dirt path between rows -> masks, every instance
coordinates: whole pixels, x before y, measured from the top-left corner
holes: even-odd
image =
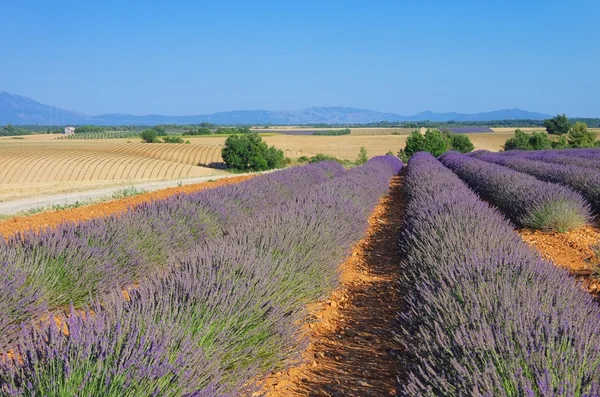
[[[309,337],[309,345],[300,364],[286,371],[271,374],[265,381],[261,392],[256,394],[270,397],[293,396],[395,396],[396,379],[400,365],[395,353],[401,352],[401,346],[394,338],[397,312],[403,299],[397,281],[399,255],[398,242],[402,211],[401,188],[403,177],[399,176],[392,180],[389,194],[382,198],[369,219],[370,226],[365,237],[357,244],[348,260],[341,267],[341,284],[327,300],[309,307],[311,321],[306,326]]]

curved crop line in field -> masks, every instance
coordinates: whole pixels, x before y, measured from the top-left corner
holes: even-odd
[[[116,177],[118,170],[122,167],[124,163],[128,162],[130,159],[130,157],[122,156],[120,157],[122,157],[120,161],[115,164],[112,168],[113,168],[113,171],[112,176],[109,177],[108,180],[116,179]]]
[[[41,175],[37,172],[39,168],[40,168],[44,169],[41,167],[47,159],[48,158],[42,157],[38,157],[38,158],[32,165],[32,166],[27,173],[23,173],[23,177],[21,182],[34,181],[35,177]],[[33,176],[32,174],[33,171]]]
[[[207,147],[200,149],[198,153],[198,158],[196,164],[200,165],[200,164],[204,165],[208,164],[207,158],[208,158],[209,153],[210,149]]]
[[[7,172],[6,172],[2,181],[4,183],[11,183],[14,178],[18,180],[19,176],[18,172],[23,169],[24,165],[30,160],[36,159],[37,154],[33,153],[25,156],[19,156],[18,158],[14,158],[13,161],[8,168]]]
[[[3,172],[3,177],[1,181],[0,182],[8,183],[13,175],[19,167],[29,156],[25,157],[20,157],[12,158],[10,162],[8,163],[6,168]]]
[[[3,177],[0,181],[0,183],[9,183],[12,176],[16,171],[19,167],[19,166],[22,162],[27,160],[28,157],[15,157],[10,159],[10,160],[3,171]]]
[[[28,183],[42,181],[46,182],[123,179],[180,177],[184,176],[209,175],[208,170],[198,168],[199,163],[208,164],[215,159],[220,158],[219,145],[212,145],[144,144],[108,144],[96,143],[92,146],[79,142],[53,145],[40,145],[21,147],[9,147],[3,150],[3,155],[0,159],[0,183]]]
[[[132,160],[128,163],[125,166],[121,172],[121,177],[118,179],[134,179],[133,175],[130,174],[135,171],[131,171],[133,170],[137,170],[142,163],[143,163],[144,159],[143,157],[132,157]]]
[[[88,152],[85,157],[86,161],[82,163],[76,176],[73,180],[77,181],[82,180],[96,180],[101,178],[95,178],[97,168],[100,166],[102,170],[102,165],[109,161],[113,159],[118,159],[120,156],[109,153],[100,153]]]

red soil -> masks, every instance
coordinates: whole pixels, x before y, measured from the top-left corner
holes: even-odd
[[[104,217],[110,215],[127,211],[131,207],[146,202],[166,198],[173,195],[197,192],[205,189],[217,187],[240,182],[253,177],[253,175],[219,179],[212,182],[206,182],[165,189],[129,197],[122,199],[88,205],[76,208],[62,210],[50,211],[28,216],[17,216],[0,221],[0,235],[7,237],[21,231],[34,230],[40,230],[57,226],[63,223],[73,223],[81,221]]]
[[[391,183],[389,195],[382,198],[369,219],[370,226],[365,236],[354,248],[351,255],[341,266],[341,284],[327,300],[311,305],[305,330],[309,336],[309,346],[302,356],[301,363],[284,372],[273,373],[264,380],[261,392],[254,394],[272,397],[289,396],[394,396],[399,363],[395,353],[403,349],[394,338],[395,319],[401,303],[401,292],[397,288],[397,273],[399,258],[397,243],[400,229],[402,209],[401,186],[402,177],[395,177]]]
[[[600,259],[596,254],[591,247],[600,243],[600,225],[596,224],[584,226],[566,233],[533,231],[531,230],[520,230],[519,233],[525,242],[537,250],[544,258],[549,260],[559,267],[567,269],[578,279],[582,281],[583,288],[595,295],[600,295],[600,280],[597,275],[600,271]]]

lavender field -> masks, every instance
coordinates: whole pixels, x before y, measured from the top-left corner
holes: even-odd
[[[398,315],[393,334],[404,350],[391,352],[383,365],[397,368],[397,396],[600,396],[600,308],[591,295],[581,290],[570,274],[544,259],[518,236],[516,227],[554,233],[587,227],[598,219],[599,149],[463,154],[448,151],[437,159],[426,152],[415,153],[405,167],[396,156],[380,156],[347,171],[338,162],[321,162],[262,175],[240,183],[145,203],[123,214],[0,239],[0,394],[4,396],[216,396],[261,395],[260,379],[302,362],[307,344],[315,342],[303,330],[310,304],[327,299],[340,283],[340,266],[369,228],[369,221],[382,197],[389,195],[390,181],[400,173],[402,197],[391,204],[403,207],[392,249],[400,258],[393,270],[403,301],[390,303]],[[338,357],[334,365],[358,365],[348,358]],[[372,255],[384,256],[375,243]],[[355,336],[345,331],[336,340]]]

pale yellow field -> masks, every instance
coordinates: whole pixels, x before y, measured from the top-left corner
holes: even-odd
[[[326,154],[348,160],[353,160],[357,158],[361,146],[365,147],[369,157],[386,154],[390,150],[395,153],[405,146],[408,135],[367,135],[363,136],[357,135],[327,136],[279,135],[269,135],[262,138],[270,146],[272,145],[284,151],[287,157],[296,158],[303,156],[311,156],[318,153]],[[476,133],[468,134],[476,149],[483,149],[493,151],[499,151],[507,139],[513,136],[513,131],[509,133]],[[190,141],[196,144],[224,144],[226,137],[189,137]]]
[[[40,187],[43,183],[57,188],[53,191],[64,190],[51,183],[67,184],[94,183],[98,185],[120,181],[133,182],[214,175],[215,170],[198,164],[208,165],[214,162],[221,162],[220,147],[213,144],[204,145],[184,144],[155,144],[127,143],[127,140],[103,140],[75,141],[57,140],[43,141],[43,135],[30,140],[0,140],[0,177],[1,191],[27,185]]]

